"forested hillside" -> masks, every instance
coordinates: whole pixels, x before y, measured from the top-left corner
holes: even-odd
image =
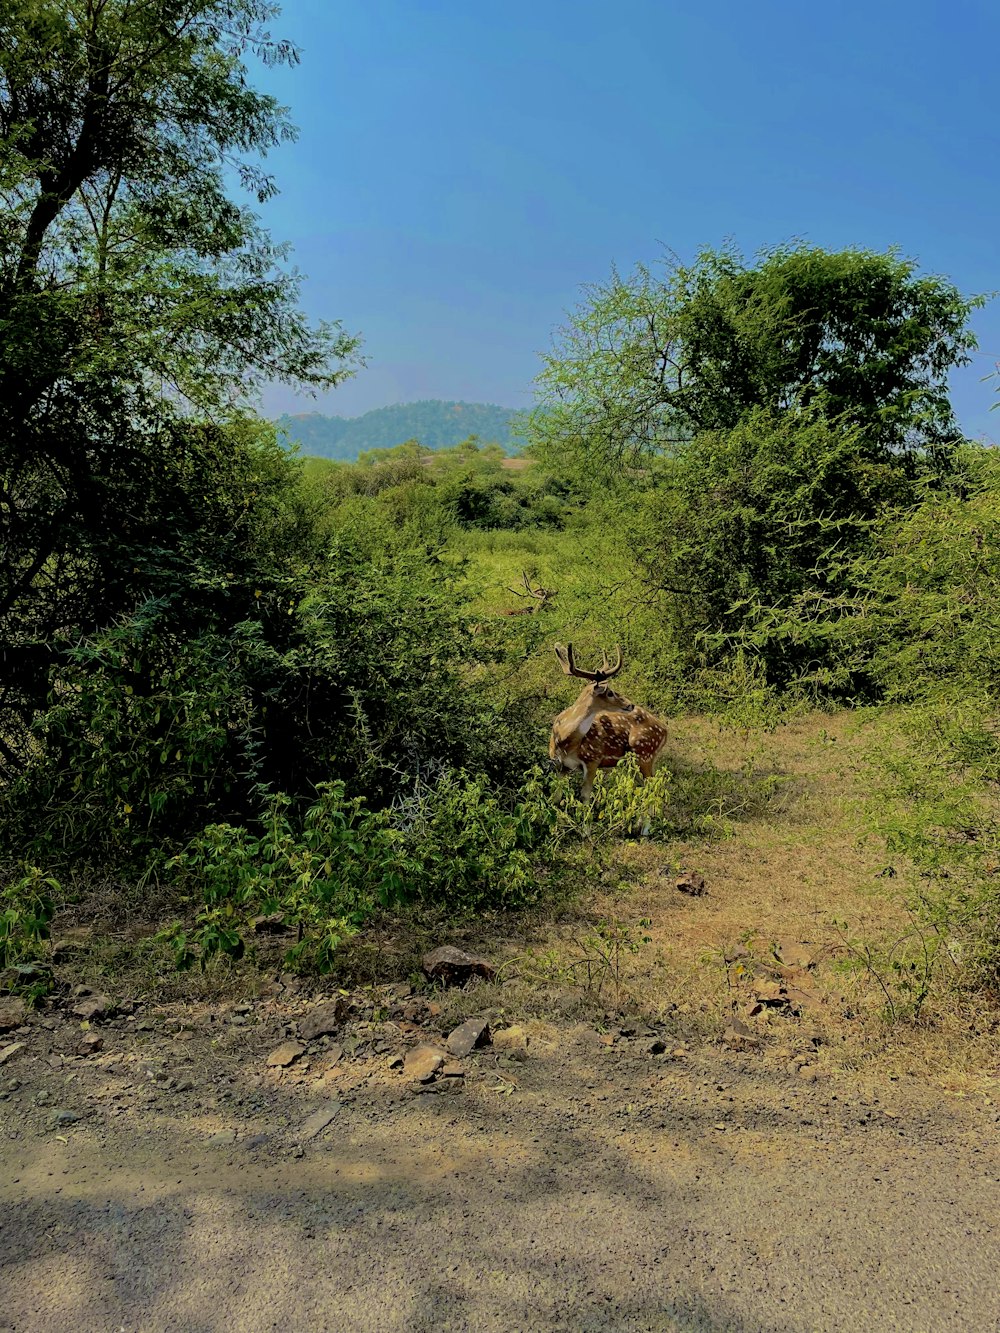
[[[452,448],[472,434],[487,443],[498,443],[508,452],[519,446],[512,428],[514,411],[490,405],[428,400],[376,409],[355,418],[328,416],[317,413],[284,415],[277,420],[278,429],[306,455],[342,460],[354,460],[367,450],[392,448],[411,439],[430,449]]]

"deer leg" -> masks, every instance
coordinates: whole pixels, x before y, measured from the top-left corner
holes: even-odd
[[[585,772],[585,776],[580,793],[580,799],[585,803],[589,803],[593,797],[593,791],[595,779],[600,766],[598,762],[591,762],[586,765]]]
[[[639,758],[638,763],[642,785],[652,777],[656,764],[656,755],[646,758]],[[639,837],[645,839],[650,837],[651,830],[649,818],[644,818],[639,831]]]

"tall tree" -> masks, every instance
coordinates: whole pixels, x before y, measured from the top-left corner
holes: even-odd
[[[298,308],[298,280],[250,207],[235,201],[226,185],[235,175],[259,203],[276,189],[262,162],[268,151],[295,133],[284,108],[252,86],[247,61],[296,63],[297,51],[268,31],[278,7],[263,0],[8,0],[0,12],[0,536],[0,638],[5,652],[0,687],[0,746],[10,768],[15,759],[10,737],[46,696],[56,634],[84,633],[111,619],[136,596],[124,574],[137,540],[147,540],[161,482],[163,451],[196,449],[198,438],[183,427],[185,412],[220,417],[248,400],[262,378],[327,389],[349,373],[358,342],[335,324],[311,327]],[[163,514],[163,544],[170,545],[170,518]]]
[[[751,265],[734,249],[705,250],[691,266],[668,260],[660,272],[641,266],[627,279],[615,273],[606,285],[593,287],[560,334],[540,376],[541,402],[535,417],[535,436],[549,453],[612,471],[646,456],[664,453],[701,431],[729,431],[758,410],[777,413],[807,409],[859,430],[873,459],[946,453],[960,437],[946,392],[950,369],[967,363],[975,343],[967,318],[981,298],[966,298],[946,279],[918,274],[916,264],[895,254],[852,249],[834,252],[799,244],[766,251]]]

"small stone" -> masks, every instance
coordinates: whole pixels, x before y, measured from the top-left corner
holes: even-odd
[[[789,938],[777,940],[774,949],[774,954],[786,966],[803,969],[812,966],[815,961],[814,953],[811,947],[799,941]]]
[[[454,1030],[447,1039],[447,1048],[450,1053],[459,1059],[467,1058],[476,1047],[488,1044],[490,1040],[489,1020],[485,1018],[471,1018]]]
[[[194,1082],[189,1078],[182,1078],[175,1083],[173,1090],[177,1092],[187,1092],[194,1089]]]
[[[309,1116],[300,1128],[297,1138],[299,1142],[305,1142],[314,1138],[328,1126],[340,1111],[340,1102],[333,1101],[322,1107]]]
[[[225,1129],[217,1132],[210,1136],[206,1141],[208,1146],[219,1147],[230,1146],[236,1142],[237,1135],[235,1129]]]
[[[819,1078],[819,1074],[817,1070],[810,1066],[801,1066],[797,1068],[797,1076],[799,1080],[806,1082],[815,1082]]]
[[[273,1050],[267,1057],[266,1064],[272,1067],[288,1067],[304,1053],[306,1047],[297,1041],[291,1040],[283,1043]]]
[[[338,997],[335,1001],[321,1005],[309,1011],[300,1021],[299,1029],[302,1040],[309,1041],[321,1036],[335,1034],[342,1025],[347,1014],[347,1005],[343,997]]]
[[[782,983],[770,981],[762,981],[756,983],[753,988],[757,1001],[762,1005],[778,1007],[787,1007],[789,1003],[788,996]]]
[[[469,954],[452,946],[442,946],[425,955],[422,961],[423,970],[430,979],[442,981],[445,985],[460,985],[465,983],[473,976],[479,976],[491,981],[495,975],[495,968],[489,960],[482,956]]]
[[[704,877],[694,872],[689,872],[682,875],[675,880],[675,888],[679,891],[692,896],[702,896],[707,892]]]
[[[0,1001],[0,1033],[10,1031],[20,1027],[24,1024],[27,1014],[27,1007],[24,1001],[15,997]]]
[[[64,1127],[79,1122],[83,1118],[81,1114],[75,1112],[67,1109],[56,1109],[51,1112],[47,1118],[47,1122],[50,1127]]]
[[[20,1051],[25,1048],[26,1043],[22,1041],[12,1043],[0,1050],[0,1065],[2,1065],[15,1056]]]
[[[89,1022],[108,1017],[113,1012],[114,1006],[108,995],[98,994],[81,999],[72,1009],[72,1013],[83,1020]]]
[[[497,1051],[522,1059],[526,1054],[528,1042],[528,1038],[521,1025],[513,1025],[493,1033],[493,1045]]]
[[[760,1040],[741,1020],[734,1016],[723,1034],[723,1042],[732,1049],[751,1049],[760,1046]]]
[[[465,1071],[460,1064],[452,1062],[442,1066],[440,1072],[441,1078],[457,1078],[461,1079],[465,1077]]]
[[[823,1007],[823,1002],[821,997],[816,991],[799,987],[788,987],[786,994],[787,1002],[797,1011],[807,1010],[811,1012],[821,1011]]]
[[[76,1048],[76,1054],[82,1056],[86,1056],[94,1054],[98,1052],[103,1048],[104,1042],[103,1037],[94,1032],[89,1032],[81,1039]]]
[[[440,1049],[427,1045],[421,1045],[407,1054],[404,1063],[404,1073],[407,1078],[418,1083],[425,1083],[430,1081],[445,1062],[444,1054]]]

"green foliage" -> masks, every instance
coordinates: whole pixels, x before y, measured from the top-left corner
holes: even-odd
[[[830,659],[827,622],[802,613],[805,604],[833,596],[844,586],[846,557],[866,548],[872,521],[881,508],[906,500],[910,484],[891,464],[871,462],[857,433],[818,416],[755,412],[729,432],[702,434],[681,445],[657,487],[647,493],[637,514],[632,501],[635,565],[644,590],[654,599],[667,648],[684,671],[700,673],[692,679],[699,690],[710,689],[710,674],[752,658],[766,686],[779,686],[808,675],[815,682]]]
[[[858,249],[833,253],[798,243],[766,251],[750,266],[733,248],[703,251],[690,267],[669,259],[661,276],[640,265],[629,280],[614,273],[607,285],[590,287],[539,378],[540,403],[533,419],[532,438],[552,465],[602,477],[643,466],[701,432],[729,432],[756,412],[816,411],[860,430],[869,458],[878,461],[922,451],[945,452],[958,437],[947,394],[947,374],[953,366],[966,364],[975,341],[966,324],[980,298],[966,299],[943,278],[919,275],[912,260]]]
[[[276,8],[264,0],[160,0],[67,5],[53,0],[14,0],[0,16],[0,481],[0,639],[5,644],[7,677],[0,705],[0,777],[12,778],[30,752],[26,731],[49,695],[63,641],[98,634],[146,599],[168,595],[180,567],[188,573],[206,550],[209,582],[218,577],[213,555],[236,571],[267,557],[265,531],[248,536],[240,509],[262,516],[243,450],[228,478],[224,450],[241,436],[267,431],[239,418],[227,429],[195,420],[188,407],[218,423],[265,378],[329,388],[348,372],[356,343],[334,326],[311,329],[297,308],[297,283],[252,213],[225,193],[231,171],[262,201],[274,191],[258,157],[293,132],[281,107],[251,86],[245,59],[293,63],[297,53],[266,30]],[[285,475],[272,454],[257,451],[258,472]],[[216,600],[221,589],[196,583],[199,604]]]
[[[373,812],[361,797],[348,797],[343,781],[323,784],[301,820],[295,819],[293,802],[284,795],[273,797],[258,830],[225,824],[209,826],[168,864],[182,883],[198,889],[200,897],[193,929],[176,924],[165,932],[179,966],[205,965],[215,956],[243,957],[250,919],[276,915],[297,934],[296,943],[285,953],[288,966],[328,971],[335,965],[338,947],[376,911],[420,900],[455,913],[516,908],[537,898],[552,851],[555,817],[541,773],[533,773],[515,801],[504,802],[487,779],[443,768],[433,780],[419,779],[389,808]]]
[[[564,782],[564,797],[559,809],[559,817],[564,826],[577,834],[599,842],[611,842],[626,837],[638,836],[660,838],[673,832],[670,822],[670,803],[673,778],[667,766],[661,766],[648,781],[643,781],[634,757],[628,754],[616,767],[606,772],[596,783],[592,802],[582,803],[573,794],[568,782]]]
[[[342,781],[322,785],[298,828],[293,824],[291,799],[280,794],[271,800],[259,831],[225,824],[210,825],[168,864],[183,882],[199,886],[202,896],[192,932],[177,926],[168,934],[179,967],[197,960],[203,968],[218,953],[237,959],[243,956],[248,922],[253,916],[279,914],[286,925],[296,929],[298,939],[286,958],[289,964],[309,964],[328,972],[339,944],[358,928],[377,903],[388,906],[402,897],[402,862],[383,819],[366,808],[362,798],[348,798]]]
[[[513,802],[505,801],[486,777],[446,769],[430,780],[418,780],[407,795],[397,798],[390,817],[392,826],[402,836],[412,858],[409,876],[417,897],[459,912],[513,909],[534,901],[543,886],[546,861],[552,850],[556,821],[551,785],[537,767],[531,770]]]
[[[946,489],[924,487],[917,503],[902,514],[887,514],[876,530],[870,550],[854,561],[847,572],[853,596],[830,610],[842,651],[856,673],[864,672],[893,700],[925,700],[957,691],[976,694],[994,691],[1000,680],[1000,463],[995,450],[969,445],[958,452],[953,482]]]
[[[431,551],[370,552],[344,538],[318,567],[297,576],[250,570],[262,583],[221,576],[204,588],[179,585],[171,596],[143,603],[130,617],[65,649],[49,705],[33,723],[33,758],[3,796],[0,811],[24,845],[44,848],[49,856],[145,860],[180,845],[207,823],[258,817],[270,792],[282,791],[300,803],[334,773],[378,805],[388,803],[418,772],[439,763],[481,772],[508,790],[518,784],[534,748],[531,729],[512,698],[490,687],[481,669],[506,648],[470,634],[456,570]]]
[[[60,884],[35,866],[25,865],[21,877],[6,875],[0,885],[0,969],[14,969],[12,976],[16,980],[18,966],[44,958]]]
[[[916,867],[917,875],[907,894],[921,950],[934,962],[959,964],[959,982],[966,988],[1000,998],[1000,737],[994,695],[958,695],[912,707],[895,719],[894,731],[874,748],[872,758],[879,781],[869,814],[872,827],[884,838],[890,857],[903,857]]]

